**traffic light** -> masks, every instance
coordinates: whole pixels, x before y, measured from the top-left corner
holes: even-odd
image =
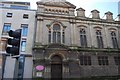
[[[21,36],[21,29],[18,29],[14,31],[12,30],[11,29],[8,33],[11,38],[8,38],[8,45],[11,45],[13,47],[8,47],[6,48],[6,52],[13,55],[19,55],[20,46]]]

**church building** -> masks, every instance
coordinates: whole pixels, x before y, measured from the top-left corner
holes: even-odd
[[[85,9],[81,8],[76,9],[76,6],[65,0],[42,0],[37,2],[36,20],[37,22],[35,30],[35,34],[34,45],[32,49],[33,67],[33,77],[54,78],[77,78],[95,76],[115,76],[120,75],[120,55],[119,57],[120,51],[120,15],[118,15],[118,21],[113,20],[113,13],[109,11],[105,13],[106,19],[101,19],[99,14],[100,12],[96,9],[91,11],[92,17],[93,18],[86,17],[85,14]],[[35,68],[39,65],[43,65],[44,66],[44,70],[40,71]]]
[[[66,0],[41,0],[37,2],[37,10],[30,9],[30,2],[18,2],[10,1],[0,2],[0,19],[3,21],[0,21],[0,79],[4,80],[5,79],[19,78],[28,79],[37,78],[41,80],[41,77],[47,79],[55,78],[64,79],[79,78],[109,76],[120,76],[120,14],[116,15],[117,17],[114,21],[113,17],[113,13],[109,11],[105,13],[104,19],[100,18],[100,12],[95,9],[91,11],[91,17],[86,17],[85,13],[85,9],[81,8],[76,8],[76,6]],[[7,42],[9,37],[8,32],[11,30],[15,30],[20,28],[22,31],[21,35],[20,54],[19,60],[13,56],[10,56],[10,54],[6,53],[6,47],[9,46]]]

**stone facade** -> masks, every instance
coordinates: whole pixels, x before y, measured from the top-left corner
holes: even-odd
[[[63,78],[78,78],[82,77],[99,76],[111,76],[120,75],[119,65],[120,61],[118,58],[120,58],[119,56],[120,50],[119,51],[120,45],[120,20],[118,21],[113,20],[113,15],[110,11],[105,13],[106,17],[106,19],[101,19],[99,15],[99,11],[97,10],[93,10],[91,11],[92,15],[92,19],[85,16],[85,9],[81,8],[76,9],[77,15],[75,15],[75,9],[76,7],[72,4],[68,2],[63,0],[57,1],[58,0],[52,1],[46,0],[48,1],[41,1],[37,2],[37,12],[36,17],[37,19],[37,23],[34,47],[33,48],[33,77],[41,77],[41,76],[45,78],[55,78],[60,76]],[[46,68],[42,71],[38,71],[35,67],[39,65],[42,65]],[[115,42],[113,39],[112,34],[114,34]],[[117,63],[118,60],[118,65]]]
[[[22,36],[22,41],[26,41],[26,45],[20,53],[25,56],[23,63],[24,62],[23,78],[34,78],[38,77],[49,78],[78,78],[82,77],[101,76],[115,76],[120,75],[119,64],[120,66],[120,55],[119,57],[120,49],[120,13],[118,16],[118,21],[113,20],[113,13],[109,12],[105,12],[106,18],[107,19],[101,19],[99,14],[100,12],[96,9],[91,11],[92,17],[93,18],[86,17],[85,14],[85,9],[81,8],[76,9],[76,6],[65,0],[42,0],[37,2],[37,11],[35,10],[30,10],[30,3],[18,2],[4,2],[6,3],[1,2],[0,5],[0,13],[1,11],[0,18],[2,19],[0,22],[1,27],[0,32],[0,67],[0,79],[5,78],[15,78],[19,75],[15,72],[17,68],[15,64],[17,63],[15,58],[11,58],[5,51],[7,44],[8,32],[7,34],[6,29],[4,33],[4,24],[9,23],[10,23],[12,29],[16,30],[22,27],[22,24],[28,24],[28,29],[27,36]],[[40,71],[36,69],[36,66],[40,66],[38,65],[42,65],[44,66],[44,70]],[[20,6],[24,7],[24,9],[15,9],[15,8],[18,4],[19,8]],[[13,9],[10,5],[15,5]],[[27,20],[26,18],[26,13],[28,16]],[[2,4],[7,4],[3,6]],[[22,16],[25,14],[25,17]],[[27,6],[28,9],[26,9]]]

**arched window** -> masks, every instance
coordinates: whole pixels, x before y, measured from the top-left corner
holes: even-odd
[[[96,33],[97,42],[98,48],[103,48],[104,47],[103,42],[103,40],[101,30],[97,30]]]
[[[87,41],[85,29],[80,29],[80,39],[81,47],[87,47]]]
[[[61,34],[60,29],[60,25],[56,24],[53,26],[53,43],[61,43]]]
[[[111,31],[111,38],[113,46],[113,48],[118,48],[118,45],[116,35],[115,31]]]
[[[58,24],[54,24],[52,30],[49,30],[49,43],[64,43],[65,41],[65,36],[64,38],[65,33],[64,35],[64,30],[62,30],[60,25]]]

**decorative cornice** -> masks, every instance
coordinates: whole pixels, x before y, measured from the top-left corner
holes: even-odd
[[[92,52],[104,52],[113,53],[111,52],[115,53],[113,52],[117,53],[120,53],[120,49],[107,48],[99,49],[101,48],[91,48],[93,47],[89,48],[82,48],[78,47],[76,48],[77,47],[70,49],[74,51],[74,50],[77,51],[79,51]]]
[[[72,51],[70,50],[75,51],[79,51],[92,52],[107,52],[112,53],[113,52],[120,53],[120,49],[119,48],[113,49],[115,48],[102,48],[102,49],[94,47],[88,47],[84,48],[77,46],[69,46],[61,44],[56,44],[57,45],[64,46],[62,47],[69,51]],[[34,49],[48,49],[50,47],[48,46],[53,45],[55,44],[50,44],[50,45],[43,45],[40,47],[34,47]],[[51,47],[51,49],[52,49],[52,48]]]
[[[68,19],[73,19],[77,21],[77,20],[84,21],[97,22],[103,23],[106,24],[104,23],[109,24],[116,24],[120,25],[120,21],[111,21],[113,22],[109,21],[108,21],[104,19],[94,19],[86,17],[87,18],[82,18],[75,16],[70,16],[64,15],[60,16],[62,15],[57,15],[45,14],[41,13],[43,14],[39,13],[38,16],[49,17],[53,18],[54,17]],[[77,23],[77,22],[76,21],[76,23]]]

